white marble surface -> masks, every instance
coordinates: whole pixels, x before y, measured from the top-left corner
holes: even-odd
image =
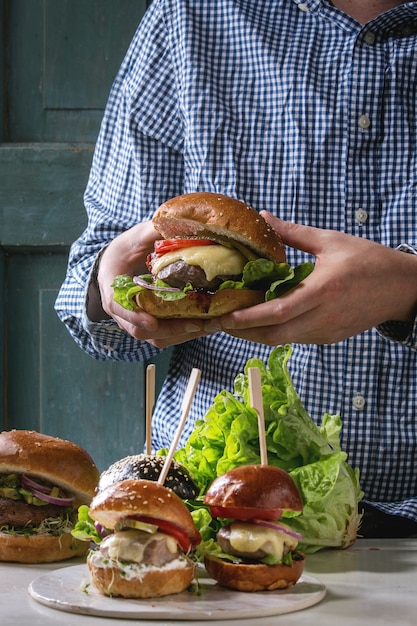
[[[306,573],[324,583],[327,589],[325,598],[314,606],[283,615],[222,621],[233,626],[270,626],[277,625],[342,626],[394,624],[398,626],[417,624],[417,539],[399,540],[359,540],[349,549],[323,551],[307,557]],[[29,596],[28,587],[31,581],[54,569],[73,566],[83,562],[78,560],[56,564],[35,566],[6,563],[0,564],[0,626],[107,626],[137,624],[182,624],[206,626],[216,621],[168,620],[143,621],[76,614],[44,606]]]

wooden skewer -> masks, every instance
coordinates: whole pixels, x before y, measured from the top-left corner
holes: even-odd
[[[155,400],[155,377],[156,369],[155,364],[149,364],[146,370],[146,430],[145,434],[146,450],[146,454],[149,455],[151,454],[152,446],[152,414],[154,406]]]
[[[259,441],[260,447],[261,465],[268,465],[264,417],[263,404],[261,381],[260,369],[256,367],[248,368],[250,400],[251,406],[257,413],[258,418]]]
[[[176,433],[171,445],[163,467],[158,479],[159,484],[163,485],[171,464],[175,452],[189,412],[201,374],[201,371],[197,368],[193,368],[188,383],[181,406],[181,416]]]

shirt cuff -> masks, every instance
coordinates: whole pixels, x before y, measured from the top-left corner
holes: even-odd
[[[413,322],[406,322],[390,320],[378,325],[377,330],[381,335],[390,340],[403,345],[417,351],[417,316]],[[417,249],[406,243],[402,243],[395,249],[417,256]]]

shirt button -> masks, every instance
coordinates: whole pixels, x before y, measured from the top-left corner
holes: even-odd
[[[364,129],[364,130],[368,129],[371,125],[371,123],[370,118],[365,115],[361,115],[363,116],[360,116],[358,121],[360,128]]]
[[[364,397],[363,396],[358,394],[353,399],[352,403],[354,408],[358,410],[363,410],[366,402]]]
[[[355,211],[355,217],[358,223],[363,224],[367,222],[368,216],[367,212],[363,209],[362,208]]]
[[[299,5],[298,3],[298,8],[303,11],[305,12],[309,12],[309,7],[304,3],[300,3]]]
[[[369,31],[365,33],[364,38],[365,43],[369,45],[373,45],[375,41],[376,37],[374,33],[370,31]]]

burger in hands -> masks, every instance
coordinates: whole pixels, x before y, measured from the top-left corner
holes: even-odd
[[[286,588],[295,584],[303,572],[305,558],[303,554],[297,551],[297,544],[301,536],[279,520],[283,510],[302,511],[301,497],[293,480],[286,472],[276,467],[264,465],[249,465],[236,468],[216,478],[209,488],[204,498],[204,503],[208,505],[213,517],[222,519],[225,523],[217,533],[217,544],[215,552],[204,555],[204,562],[209,575],[221,585],[235,590],[247,591],[272,590]]]
[[[194,525],[191,515],[183,501],[171,490],[154,481],[129,479],[110,485],[97,493],[91,504],[88,515],[96,523],[90,538],[98,542],[98,549],[91,551],[87,558],[92,583],[102,595],[131,598],[145,598],[169,595],[184,591],[190,584],[194,576],[195,565],[191,557],[193,550],[200,540],[200,536]]]
[[[80,505],[89,504],[95,492],[100,473],[87,452],[74,443],[28,430],[12,430],[0,433],[0,561],[11,561],[25,563],[38,563],[59,561],[86,554],[88,546],[75,538],[70,534],[77,520],[77,510]]]
[[[132,277],[125,275],[116,277],[112,284],[115,300],[127,309],[134,310],[137,306],[158,318],[207,318],[219,316],[232,311],[249,307],[277,297],[294,287],[310,273],[313,266],[309,263],[298,266],[294,271],[286,262],[286,255],[281,238],[256,210],[243,202],[220,194],[205,192],[196,192],[175,197],[161,204],[151,221],[163,239],[156,240],[154,251],[147,259],[149,274]]]

